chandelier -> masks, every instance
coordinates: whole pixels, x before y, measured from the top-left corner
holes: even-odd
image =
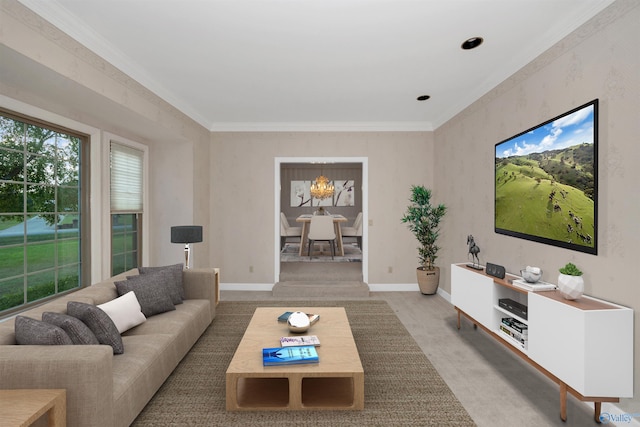
[[[311,185],[310,190],[311,196],[318,200],[322,200],[333,196],[334,192],[334,187],[325,176],[321,175],[316,178],[316,179]]]

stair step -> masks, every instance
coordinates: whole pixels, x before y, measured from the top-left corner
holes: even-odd
[[[273,297],[320,297],[324,296],[333,297],[365,297],[369,296],[369,288],[366,283],[359,281],[289,281],[285,282],[279,282],[275,284],[272,290]]]
[[[362,263],[281,263],[280,274],[279,278],[280,282],[313,282],[328,283],[344,281],[349,282],[363,282],[362,267]]]

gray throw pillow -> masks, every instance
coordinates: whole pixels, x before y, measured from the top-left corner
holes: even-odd
[[[79,319],[69,315],[61,313],[49,312],[44,312],[42,315],[42,320],[47,323],[57,326],[64,330],[70,338],[74,344],[81,345],[97,345],[99,342],[95,335],[87,325]]]
[[[69,301],[67,304],[67,314],[77,318],[87,325],[97,339],[100,344],[110,345],[113,349],[113,354],[122,354],[124,350],[123,342],[117,328],[111,319],[104,311],[93,305],[81,302]]]
[[[174,304],[181,304],[185,296],[182,277],[184,265],[182,263],[173,265],[157,267],[140,267],[138,270],[141,275],[165,270],[171,272],[173,279],[169,285],[170,287],[170,295]]]
[[[133,290],[141,308],[142,313],[148,318],[156,314],[164,313],[168,311],[175,310],[175,306],[170,296],[169,289],[170,284],[173,279],[171,271],[166,270],[159,270],[159,271],[131,277],[124,281],[116,281],[115,284],[119,296],[121,296]]]
[[[14,323],[16,342],[20,345],[72,345],[73,343],[71,339],[64,330],[57,326],[41,321],[22,316],[17,316]]]

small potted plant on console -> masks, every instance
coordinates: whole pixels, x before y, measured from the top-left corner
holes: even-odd
[[[419,242],[418,252],[419,266],[417,272],[418,285],[422,294],[429,295],[436,293],[439,283],[440,269],[433,264],[437,257],[437,253],[440,248],[436,245],[436,241],[439,235],[439,224],[446,211],[445,205],[441,204],[434,206],[431,203],[431,191],[423,186],[412,185],[411,192],[410,204],[407,208],[405,215],[401,219],[403,223],[407,223],[410,230]]]
[[[584,281],[582,277],[582,271],[576,267],[573,263],[569,262],[563,267],[559,269],[558,286],[559,291],[565,299],[572,300],[580,298],[584,291]]]

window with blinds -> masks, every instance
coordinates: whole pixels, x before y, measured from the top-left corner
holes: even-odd
[[[143,188],[144,152],[122,144],[111,142],[110,153],[110,168],[111,174],[110,181],[111,229],[111,274],[115,275],[139,266],[141,257],[141,238],[143,211]]]
[[[111,176],[111,212],[143,212],[143,164],[144,152],[112,141],[111,146],[110,160]]]

